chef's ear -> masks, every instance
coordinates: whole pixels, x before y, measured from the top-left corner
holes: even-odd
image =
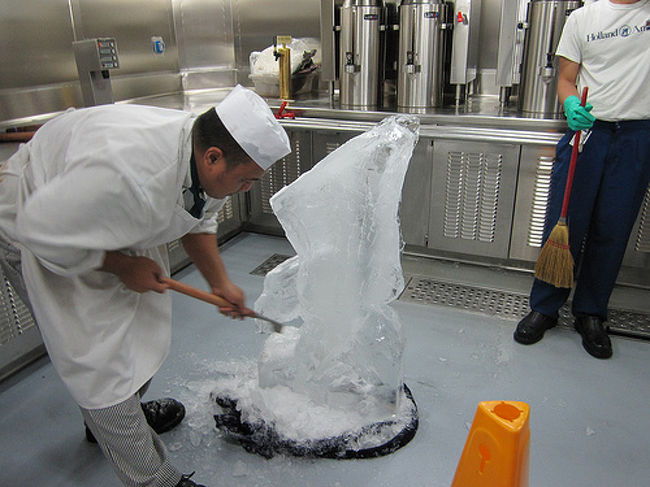
[[[213,146],[206,150],[206,155],[208,159],[209,163],[213,164],[218,162],[219,161],[225,156],[223,156],[223,152],[220,148]]]

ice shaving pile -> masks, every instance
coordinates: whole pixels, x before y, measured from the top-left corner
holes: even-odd
[[[404,285],[400,259],[402,247],[398,214],[403,182],[418,135],[418,119],[409,115],[387,118],[369,131],[351,139],[290,185],[285,187],[271,198],[270,203],[297,255],[281,264],[267,275],[262,294],[254,306],[257,311],[278,321],[300,325],[269,335],[257,362],[238,375],[223,374],[211,395],[225,412],[215,417],[218,427],[242,443],[247,449],[268,456],[281,452],[297,455],[344,457],[374,456],[392,451],[409,441],[417,427],[417,408],[402,378],[403,335],[399,318],[390,305],[399,295]]]

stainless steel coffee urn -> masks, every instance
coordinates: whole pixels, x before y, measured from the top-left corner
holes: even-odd
[[[442,0],[402,0],[399,10],[399,48],[398,71],[397,104],[399,108],[424,108],[440,106],[442,102],[444,83],[443,65],[445,46],[445,31],[448,27],[445,21],[447,17],[447,4]]]
[[[342,108],[373,108],[378,105],[380,89],[380,71],[381,33],[384,29],[382,21],[383,0],[345,0],[340,10],[340,20],[341,24],[339,58],[340,100]]]
[[[524,51],[519,91],[518,106],[520,111],[525,114],[553,117],[562,113],[562,108],[557,95],[558,63],[555,53],[565,22],[571,12],[581,6],[581,2],[576,0],[531,0],[528,6]]]

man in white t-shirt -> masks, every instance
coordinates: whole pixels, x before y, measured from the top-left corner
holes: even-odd
[[[599,0],[574,11],[567,20],[556,53],[559,58],[558,96],[563,103],[569,130],[558,144],[547,213],[544,240],[548,237],[560,214],[572,148],[571,142],[575,130],[591,130],[577,161],[568,214],[570,246],[577,268],[575,289],[572,306],[576,329],[582,337],[583,347],[595,358],[609,358],[612,354],[611,342],[603,324],[607,318],[607,307],[626,248],[627,242],[650,181],[650,42],[650,0]],[[530,299],[531,311],[517,326],[513,338],[521,344],[531,344],[541,340],[545,331],[557,324],[558,312],[569,296],[570,288],[558,288],[536,279],[532,287]],[[579,97],[583,87],[588,87],[588,103],[582,108]]]

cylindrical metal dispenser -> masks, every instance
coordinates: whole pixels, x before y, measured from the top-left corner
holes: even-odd
[[[340,87],[340,100],[342,108],[372,108],[377,106],[378,102],[380,79],[380,35],[383,4],[383,0],[345,0],[340,11],[340,21],[341,25],[339,67]]]
[[[547,117],[553,117],[562,113],[562,108],[557,95],[558,61],[554,55],[566,20],[571,12],[581,6],[581,2],[577,0],[531,0],[528,6],[525,43],[518,103],[519,109],[523,114],[539,115]]]
[[[441,105],[444,85],[443,67],[444,55],[444,31],[446,27],[447,7],[443,0],[402,0],[399,10],[399,49],[397,103],[399,108],[427,108]]]

